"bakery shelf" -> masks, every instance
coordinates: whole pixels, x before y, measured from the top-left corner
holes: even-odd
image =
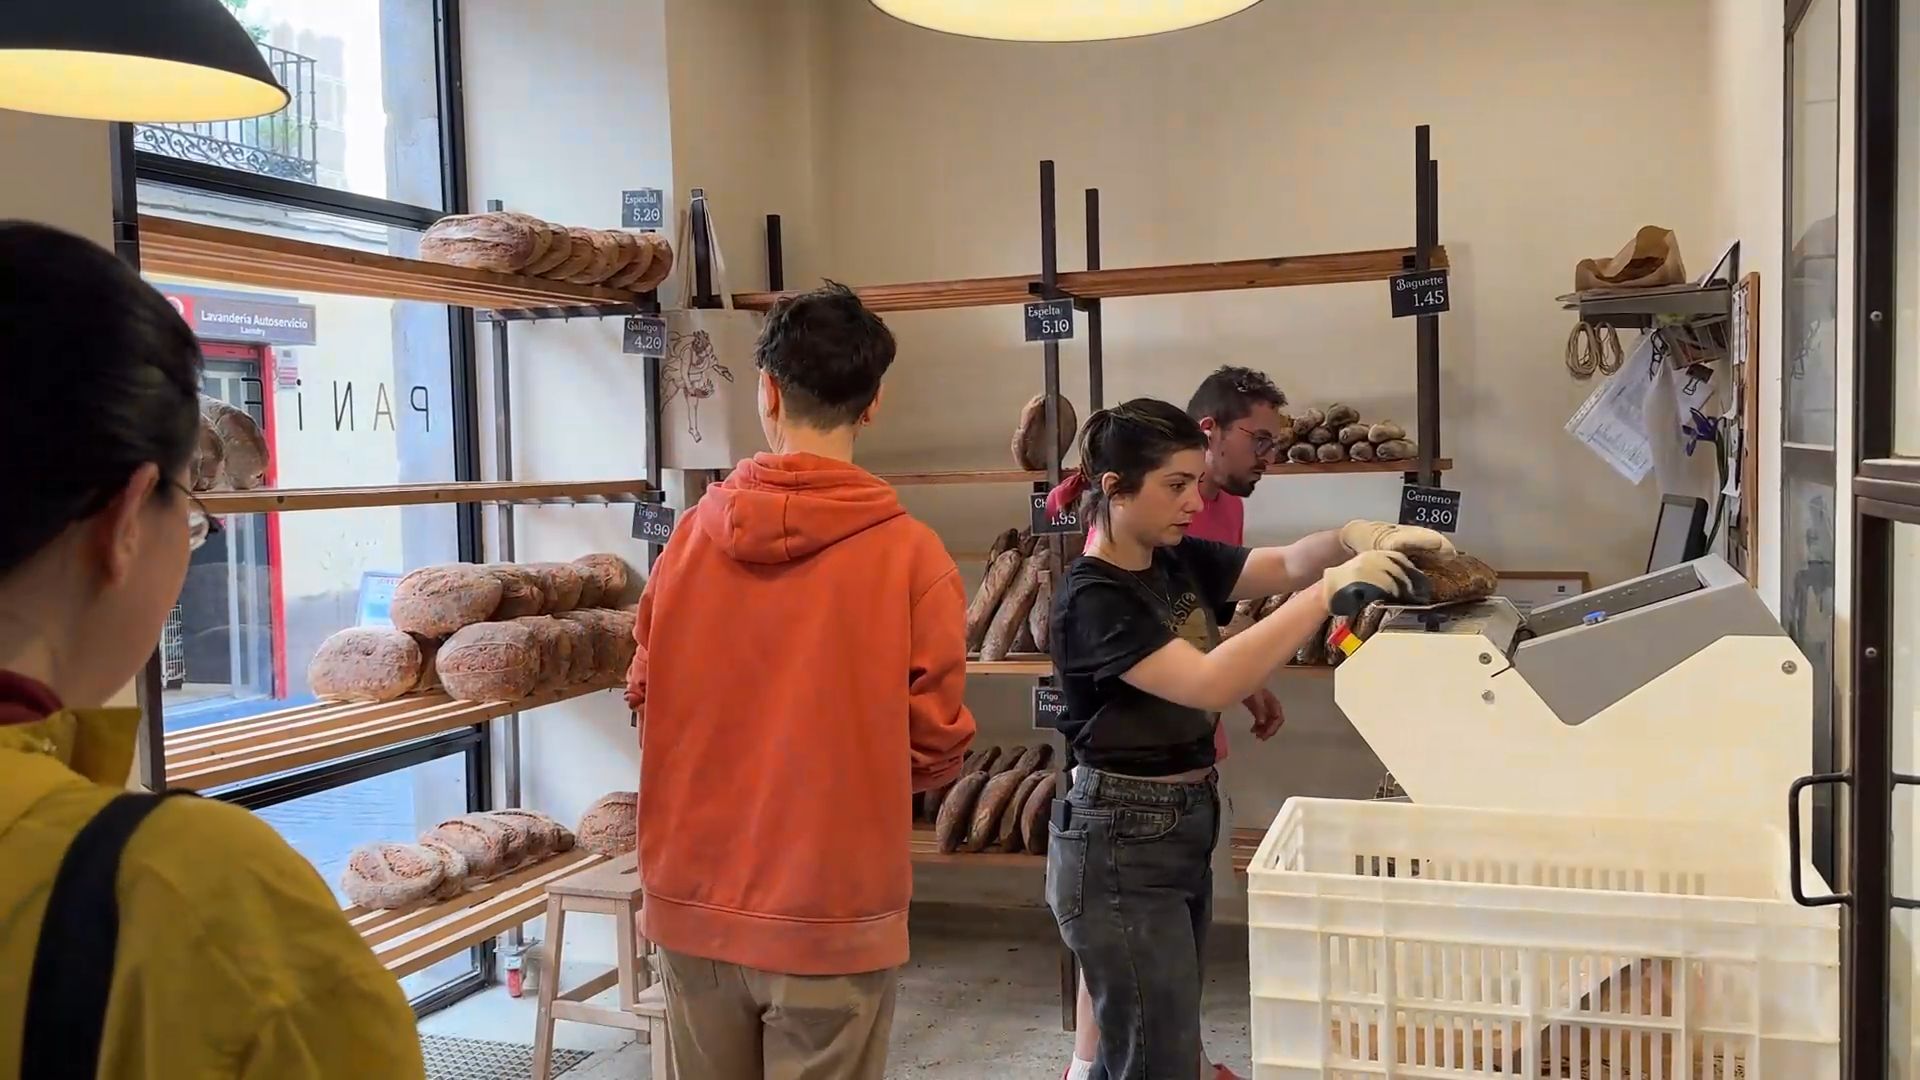
[[[643,302],[639,295],[628,291],[464,268],[143,214],[139,222],[141,267],[143,272],[281,289],[448,304],[482,309],[589,308],[632,306]]]
[[[1054,672],[1051,660],[1040,654],[1017,654],[1006,659],[993,661],[970,659],[967,663],[967,674],[989,676],[1051,676]]]
[[[623,680],[601,680],[590,684],[538,694],[514,702],[480,702],[456,700],[441,692],[419,694],[384,703],[347,703],[325,702],[169,733],[165,741],[165,775],[170,786],[200,791],[396,745],[621,685]]]
[[[1059,292],[1084,300],[1387,280],[1411,269],[1415,252],[1413,248],[1386,249],[1231,261],[1065,272],[1057,276]],[[855,291],[874,312],[933,310],[1019,304],[1035,298],[1035,287],[1042,275],[1034,274],[855,287]],[[751,292],[734,294],[736,307],[765,311],[788,292]],[[1435,247],[1431,264],[1438,269],[1448,266],[1445,248]]]
[[[523,867],[445,901],[414,908],[386,910],[349,907],[343,913],[368,944],[381,964],[398,978],[412,974],[524,923],[544,912],[548,884],[610,861],[608,857],[579,847]]]
[[[989,851],[973,853],[940,851],[933,830],[917,825],[910,836],[909,847],[913,863],[929,865],[953,865],[987,867],[1044,867],[1046,855]],[[1233,872],[1244,875],[1264,837],[1265,829],[1241,827],[1232,829],[1229,836],[1230,854]]]
[[[476,482],[328,488],[290,488],[196,493],[210,514],[234,514],[482,502],[525,504],[597,504],[637,502],[649,491],[649,482],[639,479],[623,480],[538,482]]]
[[[1419,462],[1414,459],[1389,461],[1320,463],[1297,463],[1284,461],[1268,467],[1265,476],[1269,478],[1302,475],[1387,474],[1418,472]],[[1435,462],[1435,470],[1444,472],[1452,468],[1451,458],[1438,458]]]

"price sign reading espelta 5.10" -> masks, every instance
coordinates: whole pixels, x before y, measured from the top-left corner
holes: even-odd
[[[1029,342],[1070,340],[1074,333],[1074,312],[1072,300],[1043,300],[1026,303],[1024,307],[1025,340]]]

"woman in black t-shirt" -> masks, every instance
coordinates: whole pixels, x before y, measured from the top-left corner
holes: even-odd
[[[1367,583],[1395,596],[1409,590],[1408,549],[1451,550],[1446,538],[1429,530],[1360,521],[1280,547],[1246,549],[1185,536],[1186,525],[1201,508],[1199,480],[1205,468],[1205,435],[1187,413],[1164,401],[1137,399],[1090,416],[1081,432],[1081,470],[1053,492],[1053,505],[1080,498],[1092,528],[1084,555],[1073,562],[1056,594],[1048,638],[1068,710],[1060,726],[1078,765],[1069,799],[1056,809],[1048,852],[1048,899],[1067,945],[1076,955],[1094,1003],[1105,1075],[1123,1078],[1193,1075],[1201,1058],[1199,1015],[1202,947],[1211,915],[1210,859],[1220,826],[1212,734],[1215,715],[1257,690],[1327,618],[1329,597],[1347,584]],[[1235,600],[1292,592],[1278,611],[1222,644],[1216,612]]]

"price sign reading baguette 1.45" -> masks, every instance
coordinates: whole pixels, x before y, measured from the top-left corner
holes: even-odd
[[[622,340],[623,354],[662,359],[666,356],[666,328],[664,320],[658,316],[627,316],[624,321]]]
[[[1414,316],[1436,315],[1450,310],[1450,289],[1447,270],[1436,269],[1402,274],[1390,279],[1391,313],[1394,318]]]
[[[1044,491],[1031,494],[1031,533],[1037,535],[1073,534],[1080,531],[1080,524],[1076,510],[1070,506],[1056,515],[1049,515],[1046,507],[1047,495]]]
[[[663,191],[658,188],[627,189],[622,192],[622,228],[659,231],[663,224],[664,209]]]
[[[1074,335],[1074,308],[1071,300],[1044,300],[1025,303],[1024,308],[1025,341],[1029,342],[1070,340]]]
[[[1033,690],[1032,715],[1033,728],[1037,730],[1057,730],[1061,721],[1066,718],[1066,702],[1062,688],[1047,686],[1035,686]]]
[[[633,518],[632,535],[634,539],[662,545],[666,544],[673,532],[675,521],[675,510],[660,503],[640,503],[635,506]]]
[[[1457,530],[1460,518],[1461,493],[1453,490],[1415,485],[1403,486],[1398,524],[1419,526],[1451,534]]]

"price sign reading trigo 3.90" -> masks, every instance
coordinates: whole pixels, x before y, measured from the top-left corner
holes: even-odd
[[[1453,490],[1415,485],[1405,485],[1402,491],[1398,524],[1419,526],[1451,534],[1457,530],[1460,518],[1461,493]]]
[[[1044,300],[1025,303],[1024,308],[1025,341],[1029,342],[1069,340],[1074,336],[1074,310],[1071,300]]]
[[[675,521],[675,512],[672,508],[656,503],[639,503],[634,508],[632,528],[632,538],[654,544],[664,545],[672,537]]]

